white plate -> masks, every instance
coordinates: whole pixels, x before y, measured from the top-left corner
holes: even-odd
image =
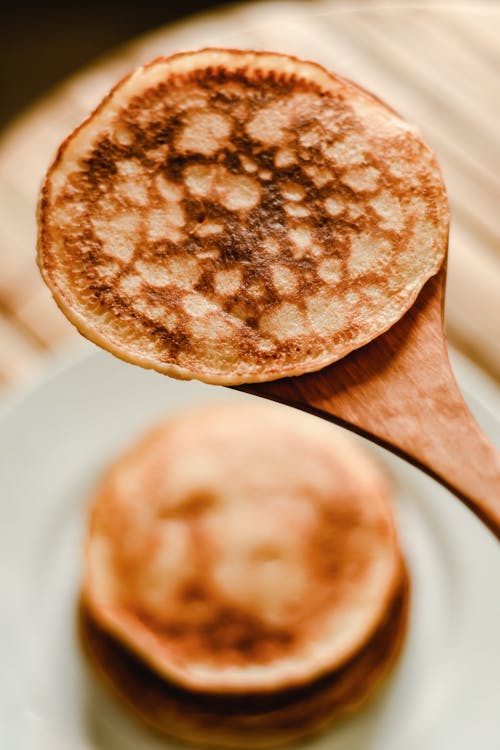
[[[96,353],[56,373],[6,412],[0,420],[0,569],[2,624],[0,635],[0,731],[8,733],[0,748],[37,750],[148,750],[175,746],[153,738],[141,730],[106,693],[86,677],[74,634],[75,605],[81,562],[81,545],[87,497],[104,465],[145,426],[171,410],[196,402],[249,398],[223,388],[176,381],[122,363],[103,353]],[[499,688],[500,684],[500,546],[476,519],[443,489],[411,467],[383,451],[376,450],[393,473],[397,486],[397,512],[414,583],[410,635],[394,677],[368,709],[340,723],[326,735],[307,744],[307,748],[338,750],[497,750],[500,746]],[[470,402],[484,430],[500,443],[500,421],[471,396]],[[458,373],[463,385],[485,396],[487,385],[461,366]]]

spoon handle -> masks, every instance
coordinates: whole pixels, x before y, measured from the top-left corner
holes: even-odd
[[[500,454],[481,431],[470,412],[450,372],[450,376],[445,390],[440,388],[438,383],[423,402],[415,405],[412,428],[405,431],[404,441],[399,430],[397,448],[406,458],[443,484],[469,507],[490,529],[500,541]],[[421,412],[418,419],[420,433],[417,437],[413,432],[417,418],[415,413],[417,409]]]
[[[306,410],[347,427],[396,453],[433,477],[453,492],[500,538],[500,454],[481,432],[464,401],[451,370],[443,328],[443,306],[445,273],[445,268],[426,283],[415,304],[398,323],[383,335],[345,358],[319,372],[279,381],[245,386],[244,390]]]

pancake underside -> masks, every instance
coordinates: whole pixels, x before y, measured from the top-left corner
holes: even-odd
[[[441,177],[433,155],[413,130],[377,99],[316,66],[282,56],[212,50],[155,62],[124,80],[93,115],[63,144],[45,182],[39,208],[39,264],[58,304],[84,335],[122,358],[171,375],[229,384],[266,380],[320,369],[385,331],[410,307],[424,282],[440,268],[446,248],[448,212]]]
[[[409,599],[409,581],[406,573],[381,623],[368,643],[344,666],[299,689],[262,695],[218,696],[187,691],[158,676],[143,663],[97,625],[82,600],[79,617],[80,635],[85,652],[101,680],[140,720],[154,730],[175,738],[205,746],[224,747],[265,747],[291,742],[323,728],[340,715],[356,708],[370,696],[388,673],[400,651],[406,630]]]

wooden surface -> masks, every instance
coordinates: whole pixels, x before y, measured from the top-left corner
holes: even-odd
[[[446,272],[445,268],[427,282],[413,306],[402,319],[374,341],[321,371],[267,383],[244,385],[241,390],[301,408],[348,427],[405,458],[439,481],[470,507],[500,540],[500,454],[481,432],[469,411],[453,376],[448,358],[443,323],[443,309]]]
[[[13,123],[0,140],[0,389],[33,373],[47,362],[46,352],[78,338],[57,308],[40,280],[34,260],[36,235],[35,208],[40,180],[60,140],[88,114],[115,81],[128,70],[160,54],[209,44],[274,49],[319,61],[373,91],[419,126],[441,161],[451,201],[453,223],[450,248],[446,317],[450,340],[495,376],[500,378],[500,127],[500,2],[357,3],[313,0],[294,3],[246,3],[156,31],[106,56],[58,88]]]

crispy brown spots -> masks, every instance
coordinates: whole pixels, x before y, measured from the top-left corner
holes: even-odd
[[[270,378],[313,369],[339,357],[388,326],[387,316],[403,313],[426,278],[436,270],[444,254],[446,238],[446,205],[440,176],[431,154],[411,130],[380,103],[333,76],[328,84],[312,65],[302,62],[294,72],[279,73],[280,58],[275,56],[276,70],[261,70],[259,53],[246,68],[212,65],[197,68],[194,52],[192,69],[169,74],[168,63],[160,62],[165,74],[148,83],[154,64],[115,92],[114,117],[101,130],[99,113],[70,141],[46,183],[42,212],[41,266],[50,285],[65,298],[62,306],[77,311],[86,334],[109,340],[111,350],[168,372],[224,382]],[[331,337],[339,328],[324,316],[306,313],[321,299],[333,296],[339,324],[350,327],[338,344]],[[195,333],[202,317],[204,327],[223,331],[219,358],[208,355]],[[352,287],[365,283],[381,288],[376,308],[366,295],[352,308]],[[143,280],[134,288],[124,280],[133,273]],[[285,355],[276,362],[276,346]],[[176,317],[176,326],[161,324]],[[276,264],[269,266],[269,255],[275,256]]]
[[[167,505],[161,507],[158,516],[160,518],[167,519],[176,518],[186,520],[191,520],[214,508],[217,503],[217,498],[214,493],[200,490],[193,492],[183,499],[181,503],[173,506]]]

